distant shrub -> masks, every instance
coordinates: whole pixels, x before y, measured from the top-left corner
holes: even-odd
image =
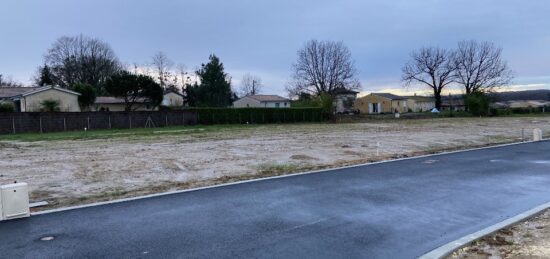
[[[0,102],[0,112],[14,112],[15,110],[15,108],[13,104],[8,102]]]
[[[484,94],[480,92],[474,92],[476,93],[471,93],[465,96],[464,100],[466,106],[468,110],[472,115],[479,116],[485,116],[489,115],[489,98]]]

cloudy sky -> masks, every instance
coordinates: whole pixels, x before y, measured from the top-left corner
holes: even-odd
[[[123,63],[148,63],[155,52],[164,51],[175,63],[182,63],[192,69],[206,61],[209,54],[214,53],[220,57],[236,86],[244,73],[258,74],[264,81],[266,93],[285,94],[284,88],[289,79],[291,64],[296,60],[296,51],[309,39],[343,41],[352,51],[364,91],[403,91],[400,75],[401,67],[407,60],[411,50],[424,46],[454,47],[459,40],[493,41],[504,48],[504,55],[515,74],[514,86],[508,89],[550,89],[550,3],[546,0],[391,0],[300,0],[216,0],[149,0],[90,0],[86,1],[62,0],[0,0],[0,73],[28,84],[38,65],[43,64],[43,55],[59,36],[81,34],[101,39],[109,43]],[[421,91],[414,88],[407,91]]]

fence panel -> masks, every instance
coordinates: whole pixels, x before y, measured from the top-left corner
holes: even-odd
[[[203,124],[252,124],[275,123],[316,122],[325,120],[329,117],[319,108],[201,108],[189,108],[180,110],[159,111],[113,112],[62,112],[42,113],[38,112],[26,113],[0,113],[0,134],[36,132],[50,132],[104,129],[118,129],[173,126]]]

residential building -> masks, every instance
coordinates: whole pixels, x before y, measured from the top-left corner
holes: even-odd
[[[456,111],[465,111],[466,109],[464,98],[461,96],[453,96],[445,97],[447,96],[442,96],[442,100],[441,109],[443,111],[451,111],[449,110]]]
[[[358,91],[349,90],[344,88],[337,88],[332,91],[333,99],[333,107],[335,108],[335,112],[338,113],[346,113],[353,112],[353,106],[357,98]]]
[[[491,103],[491,107],[496,108],[537,108],[550,107],[550,101],[540,100],[512,100],[514,101],[509,101],[497,102]]]
[[[94,111],[109,111],[113,112],[120,111],[125,111],[126,105],[125,107],[125,102],[124,98],[115,97],[107,96],[100,96],[96,98],[94,103],[89,110]],[[157,110],[157,107],[154,107],[149,104],[146,99],[142,98],[138,98],[132,109],[135,111],[148,111]]]
[[[233,102],[233,107],[238,108],[254,107],[261,108],[290,108],[290,100],[286,98],[276,95],[250,95],[241,98]]]
[[[78,101],[79,93],[56,86],[45,86],[41,87],[0,87],[0,101],[4,102],[8,102],[13,104],[16,112],[40,112],[44,110],[42,103],[49,100],[56,101],[58,102],[60,111],[65,112],[80,112],[80,107]]]
[[[165,92],[163,100],[161,104],[161,105],[171,107],[179,107],[184,106],[184,96],[181,94],[174,91],[168,91],[166,92]]]
[[[393,113],[403,113],[408,112],[407,99],[403,97],[388,93],[372,93],[368,95],[357,99],[354,105],[354,108],[359,110],[363,114],[370,114]]]
[[[407,107],[409,112],[428,112],[435,108],[435,100],[433,97],[419,96],[415,95],[413,96],[405,96],[405,97],[407,101]]]

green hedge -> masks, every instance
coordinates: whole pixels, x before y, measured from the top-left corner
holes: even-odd
[[[253,124],[276,123],[314,122],[320,122],[325,121],[329,118],[323,113],[323,108],[187,108],[184,110],[196,111],[198,115],[198,122],[201,124]]]

